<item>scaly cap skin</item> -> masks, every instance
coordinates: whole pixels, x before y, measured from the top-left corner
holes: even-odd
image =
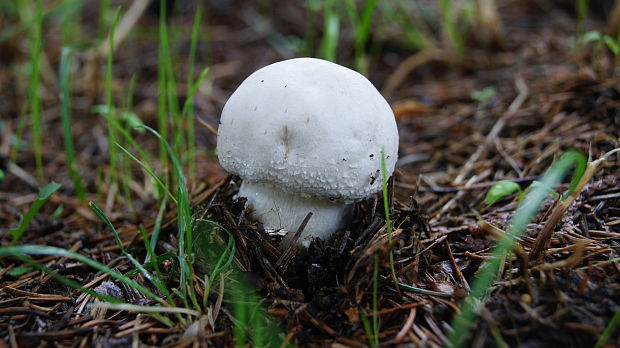
[[[381,189],[381,150],[385,151],[388,176],[392,173],[397,159],[398,133],[394,117],[389,105],[372,84],[362,75],[352,70],[327,61],[311,58],[297,58],[272,64],[257,71],[248,77],[231,96],[223,109],[218,132],[217,152],[221,165],[230,172],[238,175],[246,182],[270,184],[282,191],[307,198],[346,203],[351,203],[365,198]],[[294,231],[298,226],[286,226]]]

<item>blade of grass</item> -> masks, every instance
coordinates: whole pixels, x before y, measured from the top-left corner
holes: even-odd
[[[172,138],[174,153],[179,153],[183,142],[183,122],[178,103],[174,70],[170,49],[170,37],[166,20],[166,8],[163,0],[159,3],[165,6],[160,6],[160,59],[159,63],[162,67],[163,78],[164,78],[163,90],[166,100],[167,110],[162,111],[167,112],[170,120],[170,127]],[[167,135],[160,133],[165,141]]]
[[[149,256],[148,259],[153,260],[155,260],[150,264],[152,264],[158,279],[161,281],[163,278],[163,276],[159,267],[159,261],[157,257],[156,256],[155,251],[151,244],[146,231],[143,225],[139,225],[139,230],[143,239],[144,244],[146,249]]]
[[[454,7],[450,0],[439,0],[441,12],[442,20],[441,18],[442,27],[445,31],[446,34],[453,49],[457,56],[462,57],[465,52],[465,48],[462,36],[457,25],[455,15],[453,11]]]
[[[362,321],[362,326],[367,337],[370,346],[374,348],[374,333],[370,323],[367,317],[366,313],[363,308],[360,308],[360,312],[359,316],[361,323]]]
[[[40,182],[44,181],[44,176],[42,154],[42,122],[40,113],[41,105],[39,92],[40,76],[40,66],[42,46],[42,0],[36,0],[36,18],[33,27],[35,32],[31,35],[30,46],[30,57],[29,57],[31,73],[28,95],[29,95],[32,124],[32,139],[36,165],[36,173],[37,177]]]
[[[14,255],[12,256],[30,265],[34,268],[45,274],[50,275],[55,280],[64,285],[99,299],[114,304],[123,304],[123,301],[113,297],[105,295],[84,287],[80,284],[64,277],[56,272],[33,260],[29,257],[24,255]],[[173,327],[174,323],[169,319],[154,311],[148,313],[168,327]],[[152,309],[160,308],[162,307],[148,307]]]
[[[166,112],[167,104],[166,100],[167,92],[166,74],[165,70],[164,57],[166,53],[164,44],[165,40],[165,35],[167,35],[166,24],[165,0],[160,0],[159,7],[161,10],[159,24],[159,38],[158,61],[158,88],[159,92],[158,99],[158,131],[165,139],[168,135],[167,116]],[[159,152],[159,161],[161,168],[168,168],[168,159],[164,145],[160,141]],[[168,171],[164,170],[165,175],[163,181],[167,183],[168,181]]]
[[[83,1],[79,0],[64,0],[60,6],[63,6],[60,10],[62,14],[62,29],[63,45],[67,46],[66,45],[79,40],[80,32],[80,12],[83,5]]]
[[[179,256],[179,265],[181,269],[181,284],[188,284],[181,290],[184,295],[188,294],[187,288],[189,291],[189,295],[195,308],[200,309],[195,295],[193,283],[193,271],[192,267],[193,261],[193,230],[188,191],[180,161],[166,140],[153,129],[147,126],[141,126],[156,136],[164,146],[172,162],[177,180],[177,192],[178,202],[177,206],[178,224]]]
[[[588,10],[588,6],[589,0],[576,0],[575,5],[575,9],[577,17],[576,26],[576,38],[575,42],[578,48],[582,44],[580,38],[585,31],[585,22]]]
[[[132,192],[130,189],[129,184],[132,178],[132,171],[130,163],[130,158],[125,154],[120,156],[122,166],[121,181],[123,192],[128,209],[132,217],[136,218],[136,212],[133,205]],[[125,111],[122,117],[124,121],[124,128],[127,133],[129,133],[133,127],[143,123],[132,113],[133,101],[133,95],[135,86],[136,76],[134,73],[130,81],[127,96]],[[125,144],[122,138],[118,140]]]
[[[172,261],[176,261],[176,253],[172,253],[168,252],[170,253],[165,253],[160,255],[155,258],[156,261],[152,261],[146,262],[141,265],[146,269],[155,269],[159,267],[159,264],[165,261],[171,260]],[[134,269],[125,273],[126,276],[132,276],[140,273],[140,270],[138,268],[134,268]],[[163,277],[163,272],[162,275]]]
[[[189,88],[187,98],[183,106],[182,114],[187,115],[193,112],[192,110],[193,102],[193,98],[195,94],[198,90],[202,82],[210,70],[210,67],[205,67],[197,79]]]
[[[474,325],[473,321],[478,307],[483,302],[492,283],[499,271],[504,256],[510,251],[514,242],[525,230],[527,225],[538,211],[540,206],[547,196],[547,188],[559,184],[574,164],[569,160],[573,155],[564,154],[549,168],[540,180],[544,184],[534,187],[520,205],[510,223],[505,236],[497,244],[492,253],[492,257],[485,263],[471,287],[471,291],[461,304],[461,313],[454,318],[451,332],[446,343],[446,347],[462,347]]]
[[[108,119],[113,119],[116,117],[114,113],[113,104],[112,81],[112,72],[114,41],[115,30],[120,14],[120,7],[117,8],[115,12],[110,30],[109,48],[107,60],[105,83],[105,96],[108,114]],[[113,146],[117,141],[117,137],[115,129],[108,120],[108,149],[110,162],[110,167],[109,171],[110,175],[110,185],[115,185],[117,182],[117,154],[115,146]]]
[[[64,277],[56,272],[30,258],[29,256],[21,255],[11,255],[14,257],[25,263],[29,264],[31,266],[35,269],[43,273],[51,276],[55,280],[61,284],[87,294],[96,298],[106,301],[114,303],[118,303],[123,302],[116,298],[106,295],[105,295],[84,287],[80,284],[74,281]]]
[[[24,216],[20,217],[20,222],[18,227],[14,229],[9,232],[12,237],[11,245],[18,243],[23,234],[37,213],[51,195],[61,187],[61,184],[52,182],[41,188],[38,196]]]
[[[119,236],[117,231],[111,222],[99,207],[95,203],[91,201],[89,202],[89,206],[94,213],[103,221],[113,234],[113,235],[122,254],[138,269],[139,269],[143,276],[148,280],[169,298],[170,297],[170,293],[164,284],[161,283],[160,279],[153,277],[132,255],[128,253],[123,244]]]
[[[101,116],[105,118],[108,123],[121,135],[122,135],[124,139],[136,149],[141,158],[143,158],[145,163],[146,163],[147,167],[152,168],[148,165],[151,161],[148,152],[143,151],[139,144],[135,140],[131,134],[125,129],[121,125],[119,121],[115,118],[110,118],[108,115],[106,106],[105,111],[100,113]]]
[[[346,0],[345,5],[355,33],[355,63],[357,71],[363,74],[367,74],[367,64],[364,50],[367,43],[371,24],[374,12],[377,4],[377,0],[366,0],[362,12],[359,16],[355,1],[351,0]]]
[[[167,195],[167,196],[171,198],[176,205],[178,202],[174,195],[170,192],[168,188],[151,168],[148,164],[142,161],[137,158],[126,149],[117,143],[115,145],[121,149],[124,153],[141,166],[151,177],[155,181],[159,188],[161,188]]]
[[[110,20],[110,0],[100,0],[99,14],[98,31],[98,38],[104,38],[106,31],[109,26]]]
[[[152,246],[156,246],[158,242],[159,238],[159,234],[161,230],[161,224],[163,219],[168,196],[166,196],[161,201],[157,216],[156,217],[154,228],[151,237],[150,243]],[[146,261],[150,260],[148,255],[147,254],[147,258]]]
[[[76,165],[73,138],[71,132],[71,83],[71,74],[70,70],[72,62],[72,53],[70,48],[63,48],[61,52],[60,71],[60,91],[61,113],[61,117],[63,132],[63,136],[65,151],[67,159],[67,164],[70,176],[73,182],[75,191],[81,203],[85,203],[86,199],[86,193],[82,183],[81,177]]]
[[[189,106],[187,108],[187,113],[188,132],[187,136],[188,148],[188,170],[190,181],[191,182],[195,181],[196,169],[196,158],[195,120],[194,121],[195,115],[193,108],[193,98],[188,95],[186,102]],[[191,90],[194,85],[194,71],[196,55],[196,50],[202,15],[202,6],[198,5],[195,13],[191,36],[188,67],[187,84],[187,89]],[[181,114],[185,115],[186,113],[184,112]],[[186,109],[184,105],[183,109]]]
[[[617,329],[620,323],[620,306],[618,306],[614,315],[597,341],[594,347],[595,348],[599,348],[603,346],[607,341],[613,332]]]
[[[335,8],[337,3],[333,0],[327,0],[323,2],[324,30],[324,34],[320,44],[319,55],[323,58],[332,62],[336,60],[336,57],[340,26],[340,18]]]
[[[197,219],[195,226],[198,232],[197,233],[195,241],[197,248],[198,246],[197,253],[203,253],[213,246],[203,242],[203,241],[207,240],[207,236],[200,237],[200,224],[202,223],[219,229],[225,232],[228,236],[228,240],[226,248],[221,253],[211,272],[210,279],[217,279],[217,276],[222,272],[228,269],[231,265],[234,259],[236,248],[234,237],[230,231],[216,222],[204,219]],[[206,303],[212,282],[209,282],[206,287],[204,301]],[[205,232],[207,234],[213,233],[213,229]],[[205,262],[209,262],[212,261],[205,257]]]
[[[21,255],[34,255],[57,256],[70,258],[80,262],[99,271],[103,272],[133,288],[139,291],[150,298],[159,302],[164,305],[168,305],[165,301],[137,282],[114,270],[105,265],[98,262],[78,253],[68,250],[51,246],[31,245],[24,245],[22,246],[13,246],[0,248],[0,257],[13,257]]]
[[[381,157],[382,155],[381,162],[382,169],[381,171],[382,175],[383,191],[383,199],[384,209],[386,220],[386,226],[388,237],[388,243],[390,246],[390,251],[389,255],[390,267],[392,279],[397,289],[398,289],[398,281],[395,273],[393,252],[392,249],[393,237],[392,233],[393,233],[390,215],[389,194],[388,187],[387,166],[386,168],[385,152],[382,148]]]

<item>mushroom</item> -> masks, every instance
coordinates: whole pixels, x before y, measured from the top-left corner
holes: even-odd
[[[267,231],[296,232],[308,214],[313,213],[297,242],[307,247],[313,238],[326,239],[344,224],[356,202],[371,196],[382,188],[381,159],[384,152],[388,177],[393,173],[398,151],[398,132],[392,109],[374,86],[363,75],[337,64],[314,58],[296,58],[275,63],[259,69],[242,82],[224,106],[221,117],[217,141],[217,153],[221,166],[243,180],[237,197],[245,197],[251,212],[250,217],[261,222]]]

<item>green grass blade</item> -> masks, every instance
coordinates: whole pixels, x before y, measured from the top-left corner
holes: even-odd
[[[81,33],[80,26],[81,21],[80,14],[81,10],[83,6],[83,1],[79,0],[66,0],[62,2],[60,10],[62,14],[62,30],[63,46],[78,41]]]
[[[163,190],[169,198],[173,200],[175,204],[179,204],[177,200],[167,187],[152,169],[148,164],[142,161],[137,158],[126,149],[119,144],[118,143],[114,144],[121,149],[124,153],[141,166],[151,177],[155,181],[159,188]]]
[[[51,276],[55,280],[61,284],[74,289],[92,296],[99,299],[110,302],[115,303],[121,303],[122,301],[113,297],[105,295],[84,287],[80,284],[72,280],[66,278],[56,272],[41,264],[29,257],[21,254],[15,254],[10,256],[12,256],[29,265],[43,273]]]
[[[319,55],[323,58],[332,62],[336,60],[336,56],[340,29],[340,18],[335,8],[337,3],[333,0],[327,0],[323,2],[324,22],[324,35],[321,41]]]
[[[23,255],[36,255],[57,256],[70,258],[85,264],[90,267],[110,275],[112,277],[141,292],[145,295],[163,304],[167,304],[161,298],[135,281],[116,271],[98,262],[78,253],[68,250],[56,247],[36,245],[24,245],[22,246],[13,246],[0,248],[0,257],[5,257]]]
[[[99,207],[93,202],[89,202],[89,206],[94,213],[103,221],[113,234],[113,235],[122,254],[130,260],[130,261],[144,276],[147,279],[161,291],[169,297],[170,297],[170,294],[165,286],[161,283],[159,279],[153,277],[132,255],[128,253],[123,244],[119,236],[117,231],[111,222]]]
[[[103,39],[107,30],[109,26],[110,20],[110,0],[100,0],[99,14],[98,31],[98,37]]]
[[[165,209],[167,202],[167,196],[161,200],[161,201],[157,216],[156,217],[155,223],[152,235],[151,236],[150,244],[154,246],[156,246],[158,242],[159,238],[159,234],[161,230],[161,224],[163,220]],[[147,261],[148,259],[148,254],[147,256]]]
[[[141,126],[156,136],[164,146],[172,162],[177,180],[177,195],[178,199],[177,210],[178,219],[179,261],[179,265],[181,269],[181,284],[186,284],[189,291],[190,298],[196,308],[199,308],[198,302],[195,296],[192,274],[193,274],[192,266],[193,260],[193,231],[190,208],[189,195],[182,167],[178,158],[166,140],[155,130],[147,126]],[[186,294],[187,290],[183,288],[181,293]]]
[[[167,104],[166,98],[167,94],[167,87],[165,66],[164,62],[165,60],[164,56],[169,53],[165,49],[164,43],[168,41],[164,38],[167,36],[166,23],[166,4],[165,0],[160,0],[159,5],[161,11],[159,19],[159,35],[158,64],[158,131],[165,139],[168,135],[167,114],[166,108]],[[168,159],[165,147],[162,142],[160,143],[159,150],[159,163],[162,168],[168,168]],[[167,173],[164,182],[168,182]]]
[[[105,118],[109,125],[111,125],[119,134],[123,136],[123,138],[137,150],[141,158],[143,158],[149,168],[152,168],[148,165],[151,161],[149,154],[141,149],[140,145],[136,142],[132,135],[125,129],[121,125],[119,121],[114,117],[110,118],[107,112],[107,107],[104,107],[104,110],[100,111],[100,115]]]
[[[586,156],[582,153],[578,151],[574,150],[570,150],[563,155],[558,161],[563,161],[562,163],[558,163],[558,165],[563,167],[567,166],[569,167],[573,165],[575,166],[570,186],[569,188],[562,198],[562,200],[566,199],[577,187],[582,177],[586,170],[587,166],[587,160]]]
[[[620,323],[620,306],[618,306],[614,315],[597,341],[594,347],[595,348],[599,348],[603,346],[607,341],[611,335],[618,327]]]
[[[218,276],[222,272],[230,268],[234,259],[236,250],[236,246],[233,234],[226,228],[214,221],[203,219],[197,219],[195,225],[197,230],[198,230],[195,241],[197,248],[198,246],[196,253],[200,256],[207,253],[214,246],[204,242],[208,239],[206,235],[201,238],[200,233],[201,223],[209,225],[224,231],[228,236],[228,241],[225,249],[221,253],[211,272],[210,278],[211,280],[205,290],[205,294],[209,294],[212,283]],[[210,263],[209,257],[204,257],[204,262]],[[206,233],[211,233],[214,231],[212,230]],[[205,301],[207,296],[205,295]]]
[[[374,333],[370,323],[367,317],[366,313],[363,308],[360,308],[360,312],[359,316],[361,323],[362,321],[362,326],[367,337],[370,346],[374,346]]]
[[[153,260],[152,264],[156,274],[161,283],[162,279],[163,281],[163,276],[159,267],[159,262],[156,256],[155,251],[149,240],[148,235],[143,225],[139,225],[139,230],[143,239],[144,244],[148,254],[148,259]]]
[[[28,227],[35,216],[40,209],[51,195],[61,187],[61,184],[53,182],[40,189],[37,199],[33,202],[31,206],[25,215],[20,218],[20,223],[17,228],[13,229],[9,232],[12,237],[11,245],[15,245],[19,241],[27,227]]]
[[[166,14],[165,1],[159,1],[164,6],[160,6],[160,63],[163,69],[164,85],[162,86],[166,100],[167,110],[162,111],[167,112],[170,120],[172,134],[173,148],[177,154],[182,146],[183,138],[183,122],[178,103],[174,69],[170,49],[170,37],[166,20]],[[162,139],[166,139],[166,133],[162,133]]]
[[[112,119],[115,119],[113,104],[112,81],[112,71],[114,48],[114,40],[115,30],[120,14],[120,7],[117,7],[115,12],[110,30],[109,39],[109,48],[107,60],[105,83],[105,96],[108,114],[108,120]],[[110,163],[110,184],[113,185],[117,182],[117,157],[116,148],[112,145],[117,142],[117,137],[115,129],[108,121],[108,148]]]
[[[384,211],[386,219],[386,226],[388,237],[388,242],[391,247],[393,240],[393,229],[390,216],[389,194],[388,187],[388,182],[386,162],[384,149],[382,149],[381,156],[381,164],[382,168],[381,171],[382,175],[383,193],[383,197]],[[393,252],[390,248],[389,260],[390,258],[390,267],[392,279],[395,285],[398,286],[398,281],[395,273]]]
[[[127,207],[131,215],[135,219],[137,216],[133,203],[132,192],[129,184],[132,179],[132,170],[130,158],[126,154],[121,156],[121,184]],[[128,133],[137,126],[143,124],[141,120],[137,115],[133,113],[133,97],[136,79],[136,75],[134,73],[130,80],[129,87],[128,87],[125,111],[120,114],[125,131]],[[127,144],[121,139],[118,141],[122,141],[123,145]]]
[[[441,22],[444,29],[448,37],[450,43],[456,55],[460,57],[464,55],[465,51],[465,47],[463,37],[457,25],[456,15],[453,13],[454,7],[450,0],[439,0],[441,11],[442,18]]]
[[[169,260],[175,262],[177,257],[176,253],[172,253],[168,252],[170,253],[166,253],[156,256],[155,261],[151,261],[145,262],[142,266],[146,269],[154,269],[154,270],[159,267],[159,264],[165,261]],[[126,276],[132,276],[137,274],[141,272],[138,268],[134,268],[134,269],[125,273]],[[163,277],[163,272],[162,275]]]
[[[38,180],[42,182],[44,179],[44,175],[42,155],[42,121],[40,113],[41,105],[39,92],[40,76],[40,63],[42,51],[42,0],[36,0],[36,17],[34,25],[34,33],[31,37],[30,48],[30,64],[31,74],[29,88],[30,109],[32,120],[32,139],[36,165],[36,173]]]
[[[471,287],[471,291],[461,304],[461,313],[453,319],[453,329],[448,338],[447,347],[462,347],[474,325],[477,307],[483,302],[489,288],[497,275],[504,257],[510,250],[514,242],[525,230],[527,225],[538,211],[541,205],[546,198],[548,192],[547,188],[552,187],[561,182],[568,172],[576,164],[566,159],[575,159],[575,154],[567,153],[561,156],[546,172],[541,179],[542,185],[538,185],[532,189],[521,203],[509,225],[506,235],[498,242],[492,253],[492,257],[482,267]]]
[[[364,52],[365,47],[367,43],[370,31],[373,15],[377,4],[377,0],[366,0],[361,17],[356,28],[355,50],[356,60],[356,68],[361,74],[366,74],[368,69]]]
[[[187,98],[183,106],[182,114],[187,115],[193,113],[192,109],[193,103],[193,98],[200,86],[202,82],[210,70],[210,67],[205,67],[197,79],[189,88]]]
[[[59,72],[60,78],[60,91],[61,113],[61,117],[63,132],[63,138],[69,173],[74,185],[75,191],[81,203],[85,203],[86,199],[86,193],[82,183],[81,177],[76,165],[73,138],[71,132],[71,87],[70,83],[71,79],[71,74],[70,70],[72,62],[71,50],[67,48],[62,48]]]
[[[186,108],[184,105],[182,115],[187,115],[187,120],[188,132],[187,136],[188,154],[188,171],[190,182],[194,181],[196,173],[196,149],[195,126],[195,114],[193,108],[193,93],[188,97],[185,104],[190,104],[187,108],[187,113],[185,112]],[[201,85],[198,83],[194,83],[194,73],[196,54],[196,50],[200,29],[200,25],[202,17],[202,6],[198,5],[195,13],[191,36],[189,58],[187,81],[187,89],[191,91],[194,85]],[[197,80],[201,81],[203,77]]]

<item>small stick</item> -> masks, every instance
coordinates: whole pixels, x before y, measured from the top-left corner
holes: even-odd
[[[301,236],[302,233],[313,214],[312,212],[309,212],[304,219],[300,225],[297,231],[290,239],[283,241],[282,247],[286,250],[280,257],[276,262],[275,267],[278,268],[282,268],[279,270],[283,271],[286,269],[295,250],[297,242]]]
[[[448,255],[450,262],[451,265],[456,275],[458,280],[466,291],[469,292],[470,288],[468,283],[459,268],[454,257],[447,239],[445,237],[443,241],[444,247]]]
[[[393,341],[393,343],[398,343],[402,342],[402,341],[411,328],[413,324],[416,314],[416,307],[414,307],[410,309],[410,313],[405,323],[396,336]]]
[[[530,253],[530,259],[535,260],[539,258],[542,252],[546,247],[555,227],[564,214],[576,199],[596,172],[600,164],[610,156],[617,152],[620,152],[620,147],[604,154],[602,157],[595,161],[589,163],[582,177],[577,186],[566,199],[558,203],[550,215],[549,218],[537,237],[534,247]]]

